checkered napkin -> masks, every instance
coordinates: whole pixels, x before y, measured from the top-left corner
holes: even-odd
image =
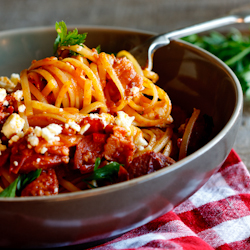
[[[131,231],[114,240],[93,248],[96,250],[107,250],[126,249],[145,250],[164,249],[179,250],[183,249],[188,250],[208,250],[212,249],[221,250],[226,250],[230,249],[239,250],[243,250],[250,249],[250,174],[233,149],[221,168],[210,178],[206,184],[187,200],[178,206],[173,210],[145,225]]]

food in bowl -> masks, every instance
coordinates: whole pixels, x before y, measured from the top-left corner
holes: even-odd
[[[38,60],[34,60],[29,68],[22,71],[19,75],[13,74],[10,79],[6,77],[1,77],[0,99],[1,113],[0,197],[56,195],[54,194],[78,191],[108,185],[128,180],[148,174],[171,165],[204,145],[208,140],[211,133],[212,123],[208,116],[202,115],[199,109],[194,108],[190,117],[178,107],[172,107],[171,101],[166,92],[155,84],[158,79],[158,75],[151,71],[143,70],[128,51],[120,51],[117,55],[104,53],[98,48],[90,49],[84,44],[87,34],[78,34],[77,29],[68,33],[64,22],[56,23],[56,29],[58,33],[54,46],[54,51],[57,55]]]
[[[100,240],[114,237],[146,223],[164,214],[196,192],[218,168],[231,150],[240,124],[242,105],[242,94],[240,85],[233,72],[215,57],[203,50],[184,42],[178,40],[172,42],[166,47],[161,48],[154,54],[154,70],[160,76],[157,85],[164,89],[171,99],[173,106],[172,115],[176,105],[183,108],[191,114],[195,107],[212,117],[214,125],[212,139],[205,145],[190,155],[170,166],[138,178],[99,188],[94,188],[80,192],[72,192],[55,195],[35,197],[28,197],[0,198],[0,219],[2,224],[8,226],[0,228],[0,246],[12,248],[37,248],[54,247],[91,242],[95,244],[100,244]],[[12,72],[20,72],[24,69],[29,67],[32,60],[49,57],[53,54],[51,46],[54,42],[55,34],[55,27],[37,27],[18,30],[12,30],[0,33],[0,75],[6,75],[10,76]],[[78,26],[80,33],[89,32],[85,44],[90,48],[95,48],[101,43],[103,51],[112,51],[116,53],[124,49],[129,50],[154,34],[150,32],[119,28]]]

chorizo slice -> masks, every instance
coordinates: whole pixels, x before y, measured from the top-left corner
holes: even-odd
[[[152,151],[148,151],[138,156],[133,159],[132,163],[127,166],[127,170],[129,174],[130,179],[142,176],[151,173],[168,166],[169,166],[176,162],[171,158],[164,155],[160,153],[156,153]]]
[[[59,183],[54,169],[49,169],[45,170],[42,170],[42,171],[39,177],[30,183],[22,190],[21,195],[22,196],[47,196],[54,195],[58,194],[59,187]]]

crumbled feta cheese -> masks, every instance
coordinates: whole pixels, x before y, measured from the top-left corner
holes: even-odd
[[[78,132],[82,129],[81,128],[77,123],[72,120],[69,120],[67,123],[69,127]]]
[[[16,87],[16,84],[13,82],[7,77],[2,76],[1,78],[0,76],[0,88],[4,88],[5,89],[9,92],[13,92]]]
[[[89,114],[89,117],[92,119],[97,119],[101,120],[104,126],[104,128],[109,124],[114,122],[114,117],[112,115],[103,113],[101,114]]]
[[[0,88],[0,102],[3,102],[5,98],[7,95],[7,93],[5,89],[4,88]]]
[[[11,79],[11,83],[12,81],[16,86],[20,81],[20,75],[15,73],[11,74],[10,81]]]
[[[45,154],[48,149],[46,147],[42,147],[40,152],[41,154]]]
[[[29,133],[27,140],[30,144],[30,145],[34,147],[38,145],[39,143],[39,139],[35,134],[31,133],[30,135]]]
[[[114,116],[112,116],[109,114],[102,113],[101,115],[100,113],[100,118],[98,119],[101,119],[104,125],[104,128],[109,124],[114,122]]]
[[[4,106],[8,106],[9,104],[10,103],[6,100],[4,100],[3,103]]]
[[[22,90],[18,90],[13,93],[14,98],[18,101],[21,101],[23,97],[23,91]]]
[[[47,142],[52,143],[55,141],[60,141],[60,137],[55,136],[58,135],[62,132],[62,127],[60,125],[56,124],[51,124],[46,127],[41,129],[41,135]]]
[[[16,166],[18,166],[18,162],[16,161],[15,161],[12,163]]]
[[[42,160],[39,158],[37,158],[36,161],[38,163]]]
[[[79,134],[83,135],[90,127],[90,124],[86,124],[82,127],[81,128],[79,132]]]
[[[128,135],[129,134],[131,133],[130,126],[131,126],[133,121],[135,118],[136,117],[131,117],[126,114],[126,113],[122,111],[118,111],[117,116],[115,119],[115,123],[119,126],[123,127],[124,128],[128,131]]]
[[[10,146],[13,142],[16,142],[21,138],[17,135],[13,135],[15,136],[12,136],[10,140],[8,142]]]
[[[140,152],[142,150],[148,145],[148,143],[143,137],[141,132],[139,135],[137,135],[134,141],[134,142]]]
[[[35,126],[33,133],[34,131],[34,133],[37,137],[41,137],[42,135],[42,131],[41,127]]]
[[[22,113],[23,112],[26,110],[26,106],[23,104],[18,107],[18,111]]]
[[[46,127],[42,129],[42,137],[47,141],[52,143],[52,142],[54,139],[55,135],[52,133],[51,132],[47,127]]]
[[[7,138],[9,138],[14,134],[16,134],[22,131],[23,128],[25,123],[25,120],[18,115],[19,114],[14,113],[10,115],[4,124],[1,131]]]
[[[59,135],[62,131],[62,127],[60,125],[53,123],[51,125],[50,123],[47,127],[51,133],[53,133],[55,135]]]

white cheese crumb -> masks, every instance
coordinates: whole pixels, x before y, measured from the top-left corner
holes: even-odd
[[[0,77],[0,87],[5,89],[9,92],[13,92],[16,87],[16,84],[9,79],[8,77],[2,77],[4,76]]]
[[[143,137],[141,132],[138,136],[137,135],[134,142],[140,152],[142,150],[148,145],[148,143]]]
[[[45,154],[48,149],[46,147],[42,147],[40,152],[41,154]]]
[[[23,97],[23,91],[22,90],[18,90],[13,93],[14,98],[18,101],[21,101]]]
[[[16,86],[20,81],[20,75],[15,73],[11,74],[10,81],[11,79],[11,83],[12,81]]]
[[[134,119],[135,119],[134,115],[133,117],[128,116],[125,112],[121,111],[118,111],[117,113],[117,117],[115,119],[115,123],[119,126],[123,127],[124,128],[128,131],[128,134],[132,133],[131,132],[130,126],[131,126]]]
[[[10,103],[6,100],[4,100],[3,103],[4,106],[8,106],[9,104]]]
[[[26,106],[23,104],[18,107],[18,111],[22,113],[26,110]]]
[[[3,102],[5,98],[7,95],[7,93],[5,89],[4,88],[0,88],[0,102]]]
[[[47,127],[51,133],[53,133],[55,135],[59,135],[62,131],[62,127],[60,125],[53,123],[51,125],[50,123]]]
[[[13,142],[17,142],[20,138],[24,137],[24,133],[21,131],[22,132],[18,132],[15,136],[14,134],[8,142],[10,146]]]
[[[19,114],[14,113],[10,115],[4,124],[1,131],[7,138],[9,138],[14,134],[16,134],[22,131],[23,128],[25,123],[25,120],[18,115]]]
[[[69,120],[67,123],[69,127],[78,132],[82,129],[81,128],[77,123],[72,120]]]
[[[97,119],[101,120],[104,126],[104,128],[109,124],[114,122],[114,117],[112,115],[103,113],[101,114],[89,114],[89,117],[92,119]]]
[[[17,135],[13,135],[15,136],[12,136],[10,140],[8,142],[10,146],[13,142],[16,142],[21,138]]]
[[[56,124],[51,124],[46,127],[41,129],[41,135],[47,142],[52,143],[55,141],[60,141],[60,137],[55,136],[58,135],[62,132],[62,127],[60,125]]]
[[[16,161],[15,161],[12,163],[16,166],[18,166],[18,162]]]
[[[39,143],[39,139],[35,134],[31,133],[30,135],[29,133],[27,140],[30,144],[30,145],[34,147],[38,145]]]
[[[38,163],[42,160],[39,158],[37,158],[36,161]]]
[[[42,131],[41,127],[37,126],[35,126],[34,131],[33,130],[34,134],[38,137],[41,137],[42,135]]]

